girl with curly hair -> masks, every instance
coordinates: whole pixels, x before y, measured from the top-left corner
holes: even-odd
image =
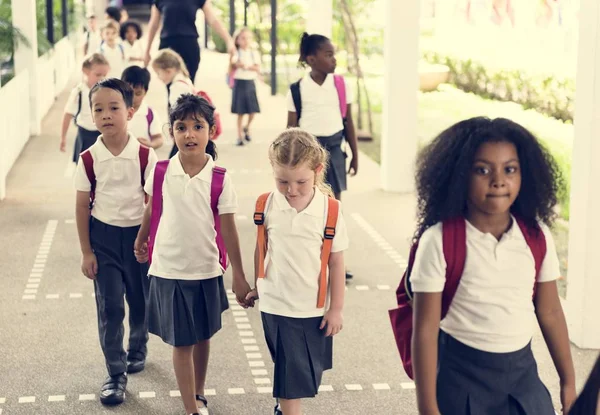
[[[459,122],[445,130],[424,149],[417,163],[418,227],[415,237],[419,243],[410,277],[413,299],[412,359],[420,414],[446,414],[545,415],[554,413],[551,396],[539,377],[531,348],[531,341],[536,317],[560,378],[561,401],[565,415],[575,398],[575,378],[566,324],[556,285],[560,272],[555,245],[548,226],[552,225],[558,190],[562,179],[554,159],[529,131],[508,119],[478,117]],[[446,314],[442,317],[442,298],[445,293],[446,271],[442,223],[457,219],[465,231],[466,256],[458,287]],[[539,258],[539,272],[536,276],[536,259],[524,236],[534,234],[545,243],[545,255]]]

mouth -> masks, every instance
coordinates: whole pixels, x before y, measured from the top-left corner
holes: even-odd
[[[199,146],[197,145],[199,144],[192,142],[188,142],[190,143],[186,143],[185,146],[187,148],[191,148]]]
[[[490,194],[485,196],[488,198],[508,198],[511,196],[508,194],[498,195]]]
[[[114,125],[115,124],[108,123],[107,124],[103,124],[102,127],[104,128],[113,127]]]

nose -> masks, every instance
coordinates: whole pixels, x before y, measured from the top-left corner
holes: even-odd
[[[492,187],[497,188],[501,188],[505,186],[505,181],[506,177],[503,171],[495,171],[492,175],[492,184],[491,182]]]

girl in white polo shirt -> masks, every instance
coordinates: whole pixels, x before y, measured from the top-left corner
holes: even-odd
[[[345,286],[343,251],[349,247],[345,223],[340,209],[328,263],[329,273],[328,290],[324,308],[318,307],[319,280],[328,202],[333,195],[329,186],[325,184],[323,176],[328,160],[327,152],[322,148],[313,136],[302,130],[295,128],[283,132],[270,146],[269,156],[274,172],[277,190],[272,193],[266,204],[264,225],[268,242],[265,278],[257,278],[257,288],[248,294],[247,301],[260,296],[260,307],[266,340],[275,365],[273,396],[280,401],[274,412],[280,415],[301,415],[301,399],[316,396],[320,384],[323,371],[332,368],[332,336],[338,334],[342,327],[343,319],[342,314]],[[256,260],[258,253],[255,257],[255,268],[257,277],[259,264]]]
[[[210,202],[214,162],[217,154],[215,144],[209,138],[215,133],[214,108],[206,100],[187,93],[179,98],[171,110],[169,117],[171,134],[181,151],[171,159],[166,170],[162,187],[162,210],[151,260],[149,298],[149,331],[161,337],[164,342],[173,346],[173,363],[181,395],[187,414],[208,414],[204,390],[209,353],[209,340],[221,327],[221,313],[229,307],[223,280],[223,270],[219,262],[219,253],[215,238],[215,224]],[[222,234],[233,269],[233,289],[240,304],[245,305],[250,286],[245,280],[234,216],[237,209],[237,197],[228,175],[225,175],[222,192],[218,200],[218,209]],[[147,243],[153,202],[149,200],[135,245],[135,253],[140,262],[148,261]],[[153,197],[154,172],[145,184],[146,193]]]
[[[552,235],[549,230],[555,216],[556,195],[561,181],[560,172],[553,158],[530,132],[510,120],[478,117],[460,122],[444,131],[425,148],[417,165],[418,215],[419,226],[416,234],[419,244],[410,278],[414,293],[413,312],[412,362],[417,389],[419,414],[481,415],[546,415],[554,413],[551,396],[539,377],[531,348],[536,316],[561,381],[561,401],[564,415],[575,398],[575,381],[566,323],[559,298],[556,281],[561,273]],[[458,287],[445,317],[440,321],[442,298],[446,275],[445,247],[443,243],[442,222],[454,218],[464,218],[466,230],[466,259]],[[520,224],[531,234],[545,240],[546,252],[541,258],[537,277],[532,249],[528,245]]]

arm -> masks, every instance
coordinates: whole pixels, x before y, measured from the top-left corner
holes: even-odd
[[[322,330],[326,328],[325,336],[333,336],[339,333],[343,327],[343,316],[342,312],[343,308],[345,291],[345,271],[343,251],[331,253],[328,264],[329,270],[329,280],[331,292],[331,300],[329,308],[323,318],[320,328]]]
[[[148,262],[148,241],[150,229],[150,221],[152,213],[152,198],[153,197],[149,196],[148,202],[145,208],[141,225],[138,234],[134,243],[134,253],[138,262],[143,263]]]
[[[244,273],[243,268],[238,234],[235,222],[235,215],[233,213],[220,215],[221,226],[221,230],[233,271],[233,291],[236,295],[237,300],[240,305],[246,306],[246,296],[251,290]]]
[[[73,115],[65,112],[63,118],[61,129],[60,151],[65,152],[66,150],[66,140],[67,140],[66,136],[70,125],[74,117]]]
[[[422,415],[440,415],[436,395],[436,385],[438,354],[438,341],[441,310],[441,292],[437,293],[414,293],[413,312],[412,358],[419,412]]]
[[[297,113],[293,111],[288,111],[287,128],[298,127],[298,122]]]
[[[81,270],[86,277],[90,279],[95,279],[98,269],[97,261],[91,245],[89,224],[90,218],[90,212],[89,208],[90,198],[90,192],[77,191],[76,198],[76,221],[82,256],[83,256]]]
[[[161,14],[159,10],[156,5],[152,5],[151,12],[150,20],[148,24],[148,36],[145,54],[144,59],[144,66],[148,66],[150,59],[150,52],[154,38],[157,32],[160,25]]]
[[[154,148],[152,149],[157,149],[161,147],[162,146],[164,142],[164,138],[162,134],[155,134],[157,135],[152,135],[150,143],[150,147]]]
[[[351,104],[347,104],[346,130],[346,140],[351,148],[352,154],[352,158],[350,164],[349,173],[352,175],[356,175],[358,168],[358,143],[354,124],[352,116]]]
[[[233,39],[225,28],[222,22],[216,16],[213,9],[211,0],[207,0],[202,8],[206,20],[213,29],[226,43],[228,52],[232,55],[235,53],[235,45]]]
[[[572,359],[566,322],[559,298],[556,281],[537,283],[537,291],[535,299],[535,306],[536,314],[541,330],[560,379],[561,389],[561,401],[563,405],[563,410],[565,415],[576,397],[575,386],[575,376],[574,367]]]

